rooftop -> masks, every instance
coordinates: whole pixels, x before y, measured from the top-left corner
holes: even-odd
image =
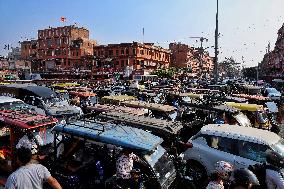
[[[278,142],[280,138],[277,134],[265,130],[249,127],[244,127],[236,125],[232,125],[224,124],[220,125],[214,124],[210,124],[203,127],[202,126],[201,133],[204,134],[208,134],[218,136],[231,138],[236,139],[242,139],[246,141],[268,145],[272,145]]]
[[[2,103],[13,102],[17,101],[21,101],[22,100],[18,99],[6,96],[0,96],[0,105]]]

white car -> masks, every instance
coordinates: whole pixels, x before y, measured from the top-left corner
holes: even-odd
[[[26,110],[35,111],[31,106],[25,103],[21,100],[16,98],[14,98],[7,96],[0,96],[0,110],[24,110],[24,109]]]
[[[266,152],[269,150],[276,151],[282,155],[284,155],[284,140],[276,134],[268,131],[250,127],[240,127],[242,126],[223,124],[224,125],[210,124],[211,125],[204,126],[199,133],[191,138],[188,142],[192,147],[187,149],[184,153],[181,154],[188,163],[189,170],[194,170],[195,174],[198,175],[197,180],[201,181],[211,174],[214,170],[214,164],[221,160],[229,162],[237,168],[246,168],[250,165],[253,165],[259,163],[264,163],[266,160]]]
[[[269,97],[271,100],[280,100],[281,96],[281,93],[277,90],[274,88],[266,88],[264,92],[265,96]]]

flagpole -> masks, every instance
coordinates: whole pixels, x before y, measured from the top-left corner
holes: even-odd
[[[144,31],[145,33],[144,28],[143,26],[143,32],[142,30],[143,36],[143,45],[144,43]]]

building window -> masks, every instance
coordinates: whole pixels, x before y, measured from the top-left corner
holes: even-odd
[[[56,49],[55,51],[55,55],[58,56],[61,54],[61,50],[60,49]]]
[[[136,55],[136,49],[133,49],[133,55]]]
[[[143,55],[144,55],[144,50],[142,50],[144,49],[140,50],[140,54]]]
[[[119,54],[119,50],[116,50],[116,56],[120,55]]]
[[[95,50],[94,52],[94,56],[97,56],[97,54]]]
[[[76,52],[76,56],[78,57],[79,56],[79,52]]]
[[[124,55],[124,50],[121,50],[121,54]]]
[[[121,60],[121,67],[124,67],[124,60]]]
[[[47,39],[47,47],[51,47],[52,45],[52,40],[51,39]]]
[[[116,61],[116,65],[119,65],[119,61]]]
[[[113,50],[109,50],[108,52],[109,56],[113,56]]]
[[[129,49],[127,47],[126,51],[126,55],[130,54],[129,53]]]
[[[60,46],[60,39],[59,38],[55,38],[55,42],[56,46]]]
[[[68,66],[70,66],[70,60],[68,60]]]
[[[47,50],[47,54],[46,52],[47,56],[52,56],[53,55],[53,51],[51,50]]]
[[[62,55],[66,55],[66,49],[62,49],[61,53],[62,51]]]

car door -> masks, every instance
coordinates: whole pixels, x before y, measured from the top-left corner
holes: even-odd
[[[213,171],[215,163],[219,161],[225,161],[229,162],[233,165],[234,164],[236,149],[236,145],[235,147],[236,141],[233,139],[224,137],[208,135],[207,134],[206,139],[208,146],[202,146],[199,148],[200,158],[204,165],[205,164],[209,173]]]
[[[237,143],[237,153],[234,162],[235,167],[238,168],[246,168],[250,166],[250,165],[254,165],[258,163],[265,163],[266,161],[266,153],[269,148],[265,145],[251,142],[247,141],[239,140]]]

